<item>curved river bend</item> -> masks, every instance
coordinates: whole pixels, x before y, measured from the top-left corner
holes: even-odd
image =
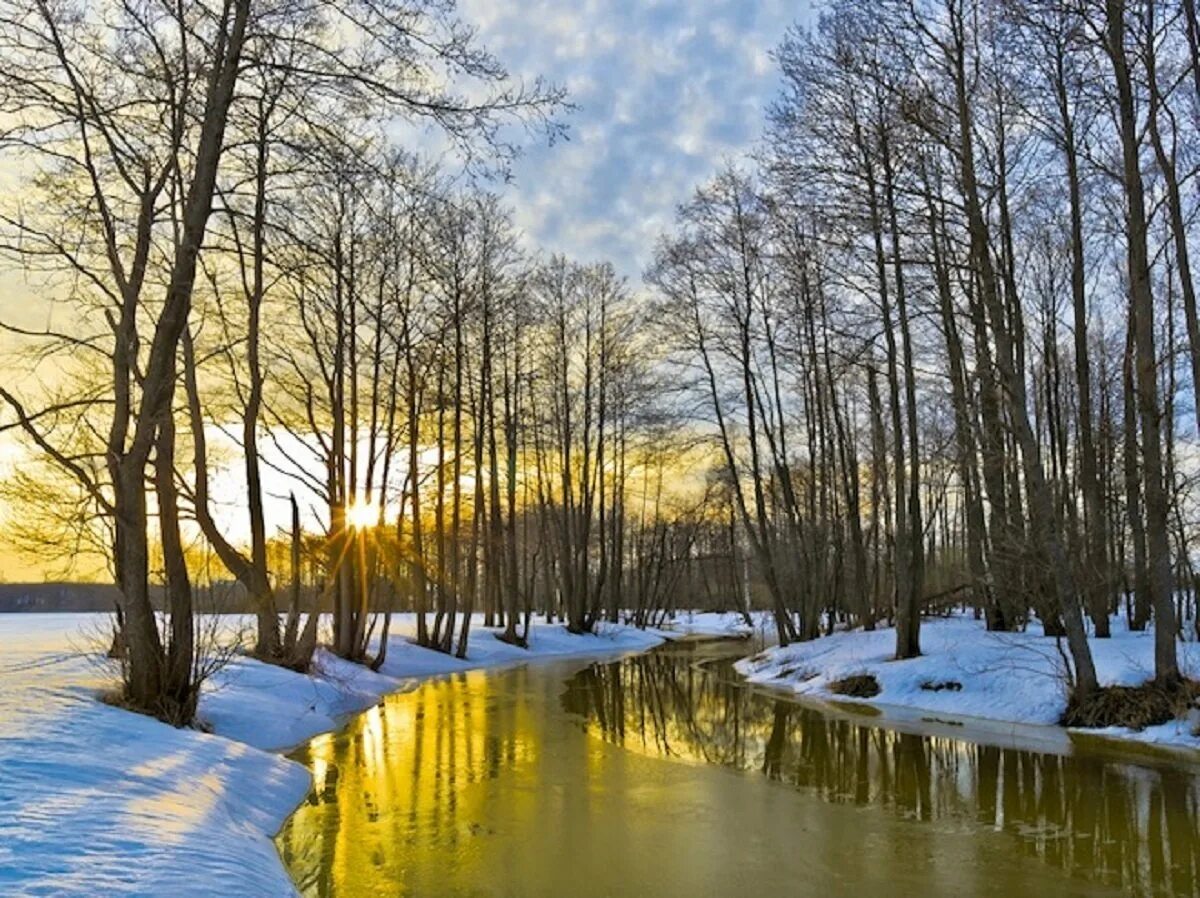
[[[548,898],[620,896],[989,896],[1200,895],[1200,769],[1164,760],[1135,760],[1063,743],[1063,753],[1007,747],[940,725],[937,734],[899,731],[891,722],[811,706],[746,687],[730,668],[743,646],[685,642],[609,663],[559,662],[431,680],[359,716],[341,733],[318,737],[293,755],[313,772],[315,789],[277,838],[281,855],[305,895]]]

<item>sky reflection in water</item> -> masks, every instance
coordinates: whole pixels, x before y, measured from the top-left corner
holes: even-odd
[[[729,670],[727,647],[674,647],[585,669],[560,663],[493,673],[476,672],[428,682],[410,693],[390,697],[337,735],[319,737],[293,756],[313,770],[315,790],[279,836],[280,851],[302,890],[310,895],[521,896],[714,896],[746,893],[892,895],[1096,895],[1104,885],[1143,895],[1196,895],[1200,852],[1195,826],[1200,780],[1191,769],[1080,752],[1066,757],[896,731],[741,687]]]

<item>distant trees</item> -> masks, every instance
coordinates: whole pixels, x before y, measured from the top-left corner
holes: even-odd
[[[333,164],[296,204],[287,257],[293,314],[269,341],[279,374],[267,404],[277,450],[292,445],[285,466],[325,507],[327,550],[318,591],[332,611],[335,650],[349,658],[381,664],[390,612],[397,607],[415,611],[417,643],[465,657],[474,610],[508,642],[524,646],[535,609],[581,633],[630,609],[640,625],[672,601],[692,565],[690,536],[706,504],[664,483],[673,447],[687,442],[665,432],[671,419],[653,372],[655,349],[639,337],[645,321],[625,286],[608,265],[582,265],[558,256],[539,263],[521,251],[509,214],[488,194],[450,189],[433,170],[398,159],[347,180],[345,162]]]
[[[806,614],[808,590],[801,571],[791,566],[801,558],[804,535],[788,447],[790,422],[784,413],[778,335],[785,319],[775,284],[767,270],[769,237],[767,209],[751,183],[732,169],[722,174],[680,211],[681,235],[663,246],[649,278],[667,297],[660,315],[674,324],[676,345],[697,360],[700,384],[717,430],[721,452],[732,481],[738,485],[733,494],[741,522],[771,598],[780,643],[817,634],[816,614]],[[743,457],[737,434],[743,428],[745,436]],[[789,396],[798,386],[794,381],[786,386]],[[792,618],[793,610],[801,615],[799,626]]]

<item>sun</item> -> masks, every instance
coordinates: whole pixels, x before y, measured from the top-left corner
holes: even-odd
[[[350,502],[346,509],[346,521],[349,526],[356,529],[367,529],[376,525],[379,518],[379,506],[377,502],[367,500],[357,499]]]

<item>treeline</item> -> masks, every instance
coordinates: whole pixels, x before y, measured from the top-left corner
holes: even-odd
[[[415,610],[419,644],[464,656],[475,610],[509,642],[525,645],[534,611],[581,633],[622,616],[644,627],[675,606],[678,596],[737,580],[734,536],[723,513],[713,520],[704,477],[692,484],[693,450],[663,390],[642,308],[610,267],[524,253],[508,211],[478,185],[503,172],[525,133],[557,136],[563,93],[553,85],[512,80],[447,4],[223,0],[179,5],[155,1],[69,4],[0,0],[0,145],[17,186],[0,216],[0,251],[25,273],[38,306],[5,315],[33,378],[0,388],[7,416],[0,426],[22,433],[32,458],[3,489],[17,509],[13,534],[43,559],[86,551],[107,559],[120,592],[112,655],[122,663],[125,703],[175,723],[191,721],[209,661],[211,626],[196,623],[204,586],[231,576],[254,607],[256,657],[297,669],[306,669],[329,618],[333,651],[377,668],[385,661],[393,610]],[[406,153],[399,144],[420,128],[451,149],[444,170]],[[277,475],[290,478],[290,528],[278,524]]]
[[[769,112],[767,135],[753,161],[722,171],[683,206],[649,273],[673,328],[675,356],[713,427],[735,490],[740,527],[772,600],[780,640],[812,638],[824,627],[894,620],[900,659],[920,653],[919,615],[937,605],[969,603],[998,631],[1024,627],[1031,619],[1068,642],[1075,694],[1082,699],[1098,687],[1086,635],[1108,636],[1110,616],[1123,609],[1133,630],[1155,624],[1156,681],[1169,686],[1180,678],[1175,649],[1184,618],[1196,619],[1194,465],[1200,336],[1191,266],[1200,46],[1194,3],[957,0],[834,0],[811,30],[794,29],[776,51],[785,86]]]
[[[183,5],[141,0],[131,3],[0,3],[0,107],[6,120],[2,146],[21,186],[3,216],[3,247],[47,298],[45,314],[10,322],[10,331],[24,337],[45,388],[1,392],[13,424],[60,475],[58,493],[35,486],[29,498],[60,506],[64,531],[85,534],[109,560],[121,595],[113,654],[122,661],[125,702],[176,723],[192,720],[206,665],[196,631],[190,545],[199,534],[256,602],[256,654],[266,660],[304,669],[315,647],[320,612],[329,602],[335,613],[335,648],[353,658],[365,651],[366,561],[350,547],[344,510],[388,477],[360,456],[362,411],[379,411],[389,381],[376,377],[371,394],[360,396],[358,372],[365,346],[358,342],[372,314],[402,315],[391,293],[366,295],[364,265],[390,264],[382,252],[367,260],[366,240],[381,246],[388,233],[363,234],[364,208],[396,197],[372,192],[368,182],[397,164],[392,135],[417,127],[437,131],[475,169],[502,167],[514,150],[505,128],[555,133],[562,94],[554,86],[513,80],[447,5],[416,0],[385,4],[231,0]],[[280,421],[314,434],[328,475],[319,482],[329,559],[317,606],[301,607],[298,506],[290,571],[269,569],[261,441],[281,439],[271,428]],[[210,433],[231,432],[245,490],[233,502],[250,539],[234,540],[217,508],[231,497],[212,495]],[[156,613],[151,584],[161,584],[167,613]],[[379,287],[404,276],[399,270],[372,279]],[[295,385],[291,395],[275,396],[279,383]]]
[[[1154,625],[1158,684],[1179,684],[1176,643],[1196,614],[1194,461],[1200,334],[1190,262],[1200,45],[1192,2],[832,1],[812,31],[792,30],[776,52],[784,81],[759,152],[698,188],[658,247],[641,297],[607,266],[529,253],[508,212],[473,176],[502,170],[527,130],[555,136],[564,95],[550,84],[518,84],[444,5],[229,0],[178,7],[155,0],[80,6],[0,0],[0,144],[19,184],[0,216],[0,248],[46,302],[10,315],[5,329],[28,350],[29,383],[0,386],[6,429],[22,433],[34,459],[3,490],[26,511],[13,528],[39,553],[92,550],[109,560],[121,594],[114,654],[123,664],[126,702],[175,722],[191,720],[207,665],[196,625],[195,585],[231,575],[255,605],[257,657],[302,670],[309,665],[327,613],[337,654],[378,667],[385,661],[393,611],[416,611],[418,643],[465,655],[475,610],[510,643],[525,644],[535,611],[583,633],[605,619],[652,625],[680,604],[772,609],[780,642],[812,638],[839,626],[896,623],[898,658],[919,654],[921,613],[966,602],[999,631],[1037,624],[1066,639],[1077,698],[1098,690],[1087,641],[1123,608],[1133,629]],[[440,168],[399,148],[415,126],[435,132],[460,162]],[[290,525],[280,529],[269,487],[282,474],[292,491]]]

